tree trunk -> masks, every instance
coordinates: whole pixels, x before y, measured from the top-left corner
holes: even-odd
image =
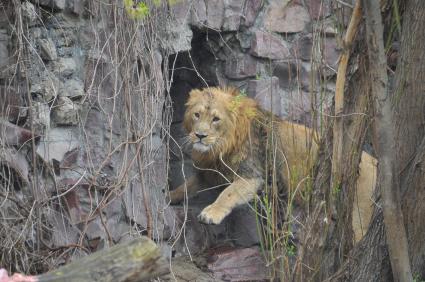
[[[378,167],[379,175],[379,180],[383,202],[383,210],[385,230],[393,275],[394,281],[412,281],[412,276],[410,266],[407,241],[400,201],[399,190],[399,179],[397,171],[395,144],[394,123],[394,113],[393,102],[389,93],[387,69],[387,61],[384,51],[383,26],[379,2],[364,0],[364,13],[366,21],[366,35],[368,48],[369,62],[369,70],[371,78],[371,91],[374,102],[374,108],[375,116],[374,127],[375,145],[379,163]]]
[[[425,2],[421,0],[408,0],[406,4],[403,20],[400,54],[396,72],[396,86],[393,95],[395,106],[395,131],[396,141],[395,148],[400,175],[401,203],[407,234],[412,273],[416,279],[423,280],[425,276],[425,246],[424,242],[425,226],[423,222],[425,215],[425,175],[422,167],[425,162],[425,110],[425,58],[424,54],[425,46]],[[329,281],[392,281],[392,274],[386,241],[382,209],[377,209],[369,229],[365,237],[350,253],[347,260],[341,268]]]
[[[300,251],[302,263],[296,273],[295,281],[322,281],[337,271],[346,258],[353,245],[352,214],[360,156],[369,122],[368,112],[370,112],[369,77],[367,72],[368,58],[362,51],[365,47],[365,41],[358,41],[353,47],[355,55],[351,56],[354,63],[350,62],[347,73],[354,73],[349,77],[344,97],[344,111],[342,115],[344,134],[341,184],[337,187],[333,187],[330,182],[331,168],[332,145],[333,141],[332,130],[323,138],[318,163],[314,173],[313,193],[308,210],[305,224],[306,228],[302,235]],[[359,33],[357,38],[362,38],[363,34]]]
[[[425,279],[425,246],[424,242],[425,232],[424,220],[425,216],[425,174],[423,168],[425,161],[424,151],[425,125],[425,31],[425,2],[420,0],[408,0],[406,6],[403,21],[401,47],[401,52],[396,74],[396,87],[394,93],[394,97],[396,104],[396,144],[397,160],[401,175],[401,181],[402,209],[405,220],[411,265],[414,276]]]

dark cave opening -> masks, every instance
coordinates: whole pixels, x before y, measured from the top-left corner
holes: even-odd
[[[195,172],[191,159],[191,145],[185,142],[187,134],[183,127],[183,118],[185,110],[185,104],[192,89],[218,86],[228,83],[227,79],[223,77],[226,59],[222,57],[225,53],[231,57],[227,52],[231,52],[230,48],[223,39],[227,35],[208,30],[200,30],[193,28],[193,37],[191,43],[191,50],[171,55],[169,59],[169,74],[172,80],[170,92],[173,110],[173,117],[171,127],[169,172],[168,182],[170,191],[175,189]],[[204,225],[197,222],[196,216],[209,204],[215,200],[222,189],[213,189],[206,187],[203,191],[189,200],[188,219],[191,223],[191,229],[198,230],[195,241],[200,243],[190,251],[199,250],[203,248],[221,245],[225,242],[239,246],[250,246],[258,244],[259,240],[256,227],[256,217],[248,205],[235,209],[221,225]],[[178,213],[185,212],[182,204],[172,207]]]
[[[169,185],[171,190],[175,188],[183,182],[182,162],[184,164],[184,173],[186,178],[191,175],[193,170],[190,155],[190,146],[184,142],[186,134],[182,125],[185,108],[185,104],[192,89],[216,86],[219,84],[216,73],[217,61],[214,55],[207,46],[208,34],[195,29],[193,31],[193,38],[191,42],[191,50],[171,55],[169,59],[169,74],[172,80],[170,92],[173,108],[173,117],[171,127],[170,156]]]

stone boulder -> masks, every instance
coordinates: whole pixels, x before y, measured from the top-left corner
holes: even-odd
[[[294,4],[288,4],[288,1],[273,1],[270,5],[266,12],[264,23],[265,28],[271,31],[281,33],[295,33],[303,31],[306,27],[310,20],[310,16],[307,11],[303,6]]]
[[[275,60],[281,60],[289,58],[290,54],[289,49],[286,43],[282,39],[277,36],[267,32],[259,31],[255,31],[252,38],[251,47],[250,53],[257,57],[265,58]]]
[[[271,77],[269,78],[264,78],[256,80],[249,80],[248,83],[247,92],[249,97],[253,98],[258,101],[259,105],[264,109],[268,111],[272,112],[277,115],[281,115],[282,110],[281,107],[281,99],[279,91],[279,79],[276,77]]]
[[[263,0],[246,0],[242,19],[241,24],[246,27],[250,27],[254,24],[263,4]]]
[[[242,56],[235,58],[233,58],[226,62],[225,69],[225,76],[231,79],[242,79],[250,77],[255,77],[257,73],[257,61],[251,56],[247,54],[243,54]]]
[[[67,97],[59,97],[56,102],[52,110],[52,120],[55,124],[60,125],[77,125],[79,120],[79,109],[80,107]]]

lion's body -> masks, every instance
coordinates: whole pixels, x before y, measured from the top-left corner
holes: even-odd
[[[204,209],[200,215],[200,220],[206,223],[219,224],[236,206],[249,202],[273,175],[278,183],[283,186],[289,191],[299,191],[305,183],[317,153],[317,145],[314,141],[313,132],[304,126],[281,120],[260,109],[254,101],[232,90],[216,88],[209,88],[202,91],[193,90],[187,103],[187,109],[185,114],[184,125],[189,134],[190,139],[194,145],[192,155],[194,166],[198,169],[196,174],[170,194],[171,201],[175,203],[182,200],[187,187],[188,194],[192,194],[201,188],[228,185],[214,203]],[[374,159],[365,153],[363,153],[358,182],[361,193],[361,212],[353,212],[353,221],[356,239],[360,236],[358,225],[367,226],[370,218],[371,208],[370,198],[371,192],[374,188],[374,178],[367,172],[376,172],[376,164]]]

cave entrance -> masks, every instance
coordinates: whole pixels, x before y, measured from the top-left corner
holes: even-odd
[[[184,175],[186,178],[193,173],[193,168],[190,155],[191,148],[189,144],[185,143],[187,135],[182,125],[185,108],[185,104],[188,98],[189,93],[192,89],[209,87],[218,85],[217,70],[218,65],[214,55],[210,50],[207,44],[207,34],[198,30],[193,30],[193,37],[191,43],[191,50],[171,55],[169,59],[169,73],[172,79],[172,83],[170,91],[173,107],[173,118],[171,126],[170,157],[169,180],[169,186],[171,190],[174,189],[184,181],[183,174],[183,164],[184,166]]]

